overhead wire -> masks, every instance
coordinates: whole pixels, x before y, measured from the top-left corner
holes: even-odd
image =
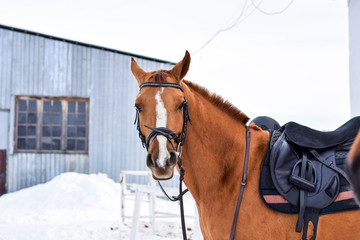
[[[231,29],[237,25],[238,23],[238,22],[248,8],[246,9],[245,9],[247,6],[247,0],[245,0],[241,11],[237,18],[235,20],[231,25],[220,29],[214,34],[198,49],[191,54],[194,55],[195,55],[204,48],[211,42],[215,39],[216,36],[222,32],[227,31]]]
[[[219,34],[223,32],[228,31],[235,27],[242,22],[252,15],[255,10],[257,10],[262,13],[266,15],[275,15],[280,14],[284,12],[292,5],[295,0],[290,0],[289,4],[285,6],[286,7],[281,10],[276,12],[267,12],[261,9],[260,6],[263,2],[265,0],[261,0],[257,5],[254,1],[255,0],[250,0],[251,4],[247,6],[247,0],[245,0],[241,12],[231,25],[228,26],[220,29],[214,34],[198,49],[191,54],[195,55],[202,50],[216,38]],[[252,5],[253,9],[244,17],[243,17],[246,12]]]
[[[288,4],[288,5],[285,6],[282,10],[275,12],[267,12],[263,10],[259,7],[261,4],[260,2],[257,6],[256,3],[255,4],[254,0],[250,0],[252,5],[260,12],[266,15],[276,15],[281,14],[287,10],[293,3],[296,0],[290,0]]]

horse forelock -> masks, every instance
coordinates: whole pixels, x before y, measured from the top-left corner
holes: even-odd
[[[154,82],[159,83],[161,84],[166,82],[166,78],[168,75],[166,71],[164,70],[159,70],[155,72],[154,73],[152,76],[154,80]]]
[[[207,99],[214,105],[218,107],[227,114],[234,118],[235,119],[245,124],[249,121],[249,117],[241,111],[228,101],[223,99],[222,97],[214,93],[210,93],[207,89],[196,84],[185,80],[182,81],[188,86],[188,87],[197,92],[201,95]]]

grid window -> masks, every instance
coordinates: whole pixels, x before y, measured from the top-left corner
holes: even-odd
[[[27,150],[36,150],[36,140],[37,118],[37,107],[36,100],[18,100],[18,110],[17,127],[17,131],[18,135],[17,142],[18,149]]]
[[[87,120],[86,101],[68,101],[68,107],[67,134],[67,138],[66,149],[70,151],[76,150],[80,151],[84,151],[86,147],[86,142],[87,136],[86,131],[87,127],[86,126]]]
[[[87,153],[88,149],[88,118],[89,114],[88,107],[89,103],[88,99],[81,99],[73,98],[69,99],[63,98],[42,98],[18,97],[16,103],[16,116],[15,149],[20,152],[58,152],[81,153]]]

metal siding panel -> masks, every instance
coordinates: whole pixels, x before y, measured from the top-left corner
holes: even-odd
[[[15,97],[16,96],[12,95],[10,97],[10,113],[9,118],[10,116],[9,123],[9,140],[8,138],[9,144],[8,142],[9,155],[13,154],[14,149],[14,135],[15,111]]]
[[[106,134],[104,137],[106,138],[106,144],[107,150],[106,159],[105,163],[106,165],[104,173],[105,173],[112,178],[112,156],[114,156],[113,151],[116,146],[116,127],[114,130],[111,123],[115,120],[114,115],[114,111],[117,107],[113,104],[113,100],[117,96],[113,94],[114,84],[115,79],[114,78],[114,74],[113,70],[114,66],[114,54],[110,52],[105,52],[106,60],[106,66],[105,70],[106,74],[106,88],[106,108],[105,108],[107,116],[107,122],[105,130]]]
[[[102,79],[98,79],[98,84],[105,83],[106,81],[106,84],[101,84],[104,86],[102,96],[104,115],[105,116],[103,120],[104,122],[102,135],[103,141],[103,166],[102,173],[106,173],[108,172],[109,164],[109,156],[111,151],[110,146],[110,141],[112,134],[109,130],[109,123],[110,123],[109,119],[111,118],[111,114],[109,110],[110,106],[109,105],[109,88],[108,86],[112,84],[109,80],[109,73],[107,70],[108,60],[108,56],[105,52],[101,52],[102,58],[102,66],[101,70],[102,74]]]
[[[51,58],[52,51],[51,51],[52,49],[51,44],[52,46],[52,41],[45,39],[44,48],[44,71],[43,88],[43,92],[46,93],[50,94],[51,93],[51,89],[49,89],[49,84],[47,83],[52,81],[52,74],[51,76],[53,66],[52,57]]]
[[[36,70],[34,73],[34,79],[36,79],[36,86],[39,92],[39,93],[43,93],[40,95],[46,95],[45,87],[46,83],[45,70],[45,58],[46,54],[45,45],[45,39],[40,38],[36,38],[37,47],[36,52],[36,65],[33,66]]]
[[[123,96],[122,83],[123,81],[122,74],[124,71],[124,57],[121,55],[115,55],[114,58],[113,69],[114,75],[113,79],[114,83],[113,82],[112,97],[113,95],[112,101],[112,105],[114,108],[112,112],[113,114],[112,129],[114,129],[113,133],[112,142],[112,149],[113,153],[112,154],[114,157],[111,159],[113,167],[111,173],[112,178],[116,181],[119,181],[119,171],[121,168],[121,161],[123,161],[120,156],[126,156],[124,153],[124,144],[121,142],[127,139],[123,133],[125,128],[128,127],[125,125],[124,127],[122,119],[123,113],[122,109],[123,104],[120,98]]]
[[[56,159],[54,155],[50,154],[49,155],[49,173],[47,181],[50,181],[53,177],[54,176],[58,175],[56,174],[55,161]]]
[[[71,89],[70,91],[73,97],[88,97],[89,95],[89,85],[91,85],[91,82],[89,82],[89,75],[88,73],[90,68],[89,63],[92,59],[89,59],[89,55],[90,51],[86,48],[82,46],[77,45],[73,45],[71,49],[72,54],[71,55],[72,60],[71,83]]]
[[[11,74],[11,68],[12,56],[11,58],[12,51],[13,35],[11,31],[0,29],[0,109],[9,109],[10,99]]]
[[[15,33],[13,35],[12,54],[11,60],[12,64],[11,79],[12,83],[11,88],[11,92],[12,94],[16,94],[16,87],[17,89],[18,85],[21,85],[21,80],[18,75],[20,71],[18,70],[19,66],[19,61],[17,57],[19,55],[18,53],[20,49],[18,42],[19,36],[19,34]]]
[[[11,192],[38,184],[47,182],[56,176],[64,172],[69,171],[74,171],[83,173],[87,173],[86,169],[82,166],[87,166],[88,158],[86,155],[82,155],[76,154],[72,155],[56,154],[49,154],[20,153],[9,156],[8,173],[8,191]],[[67,164],[68,162],[72,162],[73,169],[68,169]]]
[[[72,96],[75,96],[76,94],[76,89],[78,88],[77,83],[78,78],[77,73],[79,68],[78,65],[78,48],[77,46],[73,46],[71,51],[72,53],[72,61],[71,78],[71,91]]]
[[[102,170],[102,141],[101,134],[103,123],[102,118],[104,117],[102,112],[103,108],[101,97],[101,89],[104,84],[98,84],[100,76],[99,72],[100,64],[100,51],[97,49],[92,49],[91,60],[91,71],[92,83],[93,87],[90,96],[90,105],[89,136],[89,173],[95,173]]]
[[[7,177],[6,186],[8,192],[15,191],[12,189],[15,189],[14,184],[15,186],[15,181],[13,181],[9,180],[12,179],[14,180],[14,178],[13,176],[15,176],[14,170],[16,169],[14,166],[14,161],[12,156],[10,155],[11,156],[7,156],[7,166],[6,173]],[[11,178],[8,176],[12,176],[13,177]]]

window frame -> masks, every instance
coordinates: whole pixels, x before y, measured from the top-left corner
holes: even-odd
[[[89,142],[89,112],[90,102],[89,98],[63,97],[44,97],[22,96],[16,96],[15,101],[14,147],[14,151],[18,153],[45,153],[80,154],[88,154]],[[49,126],[54,127],[52,126],[57,125],[53,123],[47,124],[43,124],[43,116],[48,112],[45,112],[43,107],[45,101],[60,101],[61,107],[61,115],[60,119],[61,133],[60,137],[55,136],[48,136],[51,139],[56,139],[60,138],[60,150],[54,149],[42,149],[42,138],[47,137],[43,135],[43,127]],[[26,127],[36,125],[35,140],[35,149],[18,149],[18,139],[23,137],[18,135],[18,129],[19,125],[25,125]],[[26,124],[19,124],[18,120],[20,111],[19,110],[19,103],[21,99],[27,101],[27,108],[26,113],[28,114],[29,101],[34,100],[36,101],[36,124],[29,124],[27,121]],[[78,108],[78,102],[85,102],[85,124],[68,124],[68,114],[69,116],[68,104],[72,101],[76,102],[76,112],[71,114],[79,115]],[[67,133],[69,125],[76,128],[85,126],[85,137],[79,137],[77,136],[73,137],[68,137],[68,133]],[[85,140],[85,146],[84,150],[77,150],[75,146],[75,150],[67,150],[67,143],[68,139],[77,141],[78,140]],[[30,138],[26,132],[26,139]],[[53,114],[53,111],[50,113]]]

